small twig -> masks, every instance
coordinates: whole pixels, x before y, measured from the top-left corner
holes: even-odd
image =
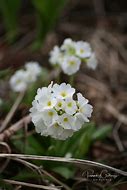
[[[19,185],[29,187],[42,189],[47,190],[60,190],[58,188],[49,186],[48,188],[48,186],[40,185],[29,183],[12,180],[4,179],[2,180],[6,183],[7,183],[15,185]]]
[[[15,102],[7,115],[5,119],[0,127],[0,133],[5,130],[7,126],[14,114],[18,107],[24,96],[25,92],[21,92],[18,96]]]
[[[108,103],[107,102],[104,106],[105,109],[109,112],[120,122],[125,124],[126,126],[127,124],[127,116],[120,113],[119,112],[115,107],[112,107],[114,106]]]
[[[0,173],[2,173],[7,166],[8,164],[10,159],[8,157],[5,161],[5,163],[1,165],[0,169]],[[5,147],[8,153],[10,154],[11,152],[11,150],[8,144],[4,142],[0,142],[0,146],[1,146]]]
[[[33,164],[19,158],[13,158],[15,159],[11,159],[13,160],[21,163],[26,166],[26,167],[30,169],[34,172],[37,172],[35,170],[39,171],[37,169],[37,168],[38,167]]]
[[[125,171],[123,171],[119,169],[117,169],[113,167],[100,163],[92,161],[79,159],[71,158],[59,157],[43,156],[31,155],[15,154],[0,154],[0,158],[7,157],[11,158],[9,159],[19,158],[27,160],[41,160],[46,161],[44,160],[49,161],[60,162],[69,163],[83,165],[92,166],[96,167],[103,168],[110,170],[124,176],[127,176],[127,172]]]
[[[71,190],[70,187],[65,184],[53,176],[49,173],[43,169],[41,169],[44,174],[49,177],[51,178],[49,179],[51,179],[55,182],[63,187],[67,190]]]
[[[28,127],[28,123],[25,122],[24,125],[25,125],[24,128],[24,153],[26,151],[27,141],[27,133]]]
[[[43,178],[43,176],[40,168],[37,166],[27,161],[23,160],[19,158],[15,158],[12,160],[14,160],[21,163],[30,169],[34,172],[40,175],[41,177],[42,180]]]
[[[14,124],[9,128],[4,131],[2,131],[4,132],[0,134],[0,141],[4,141],[4,140],[9,138],[10,137],[16,132],[20,129],[26,125],[23,124],[28,123],[26,124],[30,123],[31,119],[30,115],[28,115],[24,117],[16,123]]]
[[[91,77],[83,73],[80,73],[79,77],[80,75],[80,81],[83,82],[84,82],[89,85],[93,87],[98,90],[104,94],[104,96],[109,97],[110,92],[106,85],[103,83],[94,78]]]
[[[18,190],[22,188],[22,186],[21,185],[17,185],[15,189],[13,190]]]
[[[24,160],[17,158],[13,159],[13,160],[21,162],[23,164],[31,169],[34,168],[38,173],[41,177],[43,177],[42,174],[42,173],[49,177],[51,178],[49,179],[53,179],[51,180],[57,183],[57,184],[63,187],[67,190],[70,190],[70,188],[65,184],[50,174],[41,167],[36,166],[36,165]]]
[[[118,121],[115,126],[113,130],[113,134],[115,141],[116,144],[120,152],[124,151],[124,148],[121,141],[119,136],[118,131],[121,125],[121,122]]]

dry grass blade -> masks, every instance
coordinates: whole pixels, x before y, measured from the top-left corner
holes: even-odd
[[[35,184],[22,182],[13,180],[3,179],[4,182],[7,183],[15,185],[19,185],[29,187],[41,189],[46,190],[60,190],[58,188],[54,187],[50,187],[42,185],[37,185]]]
[[[25,122],[26,123],[28,124],[31,120],[31,119],[30,115],[28,115],[24,117],[16,123],[14,124],[2,133],[0,135],[0,141],[4,141],[4,140],[9,138],[11,136],[21,128],[25,126]]]
[[[46,161],[45,160],[49,161],[62,162],[75,164],[79,165],[83,165],[97,167],[107,169],[117,173],[118,174],[125,176],[127,176],[127,172],[125,171],[120,170],[110,166],[96,162],[87,160],[78,159],[72,158],[59,157],[43,156],[28,155],[18,154],[0,154],[0,158],[8,158],[12,159],[13,158],[17,158],[29,160],[42,160]]]
[[[105,109],[109,112],[120,122],[125,124],[126,126],[127,124],[127,116],[123,114],[119,113],[119,111],[114,107],[112,107],[114,106],[108,103],[104,105]]]
[[[14,114],[22,100],[24,96],[25,92],[21,92],[18,96],[16,100],[11,109],[7,115],[1,127],[0,128],[0,132],[4,131],[5,130],[7,126]]]
[[[2,173],[7,166],[9,162],[9,160],[11,159],[7,158],[4,163],[4,164],[1,165],[0,169],[0,173]],[[4,142],[0,142],[0,146],[1,146],[5,147],[8,153],[10,154],[11,152],[11,150],[8,144]]]
[[[70,190],[70,188],[65,184],[53,176],[43,169],[41,168],[43,167],[40,167],[36,166],[36,165],[24,160],[17,158],[12,159],[16,161],[17,161],[23,164],[29,168],[36,172],[42,177],[43,177],[42,174],[46,175],[47,176],[51,179],[53,180],[51,181],[53,181],[59,185],[65,188],[66,190]]]

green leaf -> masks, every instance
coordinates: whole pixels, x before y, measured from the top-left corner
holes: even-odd
[[[10,179],[14,179],[13,180],[25,181],[29,179],[38,179],[42,177],[40,176],[36,173],[31,173],[31,171],[23,170],[20,172],[15,176]]]
[[[2,79],[8,75],[9,73],[9,69],[4,69],[6,70],[1,70],[0,73],[0,79]]]
[[[85,156],[89,150],[89,148],[92,142],[92,136],[95,130],[95,126],[91,123],[91,125],[88,125],[86,128],[84,134],[82,131],[82,133],[79,140],[78,146],[75,153],[76,157],[77,157],[81,158]]]
[[[71,169],[66,167],[59,166],[59,167],[52,168],[52,172],[53,171],[59,174],[65,178],[68,179],[72,177],[73,177],[74,173],[74,171],[71,167]]]
[[[1,0],[0,3],[0,11],[3,17],[5,26],[6,27],[7,35],[7,39],[10,43],[14,41],[17,35],[18,29],[18,15],[17,17],[20,8],[21,2],[21,0]]]
[[[41,143],[39,142],[37,138],[36,138],[32,135],[28,137],[27,138],[27,145],[25,151],[27,154],[35,154],[40,155],[45,152],[45,150]]]
[[[92,138],[95,142],[95,140],[99,140],[103,139],[109,134],[110,134],[112,130],[112,126],[110,125],[104,125],[106,126],[102,126],[95,131],[92,136]]]
[[[67,0],[36,0],[32,0],[33,6],[35,7],[37,18],[37,38],[34,44],[33,43],[33,48],[34,50],[38,48],[40,47],[38,46],[42,46],[42,44],[47,34],[53,27],[55,23],[58,16],[59,16],[60,12],[64,6],[67,1]]]
[[[13,190],[14,189],[12,185],[10,184],[8,184],[3,181],[2,180],[1,175],[0,178],[0,188],[3,190]]]

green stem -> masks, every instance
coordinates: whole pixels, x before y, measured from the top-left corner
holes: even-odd
[[[69,79],[70,84],[73,86],[74,86],[75,75],[71,75]]]

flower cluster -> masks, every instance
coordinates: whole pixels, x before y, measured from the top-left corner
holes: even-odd
[[[81,62],[85,62],[89,68],[94,69],[95,69],[97,65],[97,61],[95,55],[95,54],[92,50],[89,43],[82,41],[80,41],[76,42],[71,40],[73,39],[68,38],[67,40],[66,38],[61,46],[62,47],[55,46],[51,52],[50,53],[50,58],[49,60],[52,65],[59,65],[62,69],[65,74],[71,75],[75,73],[79,70],[81,63]]]
[[[32,103],[32,108],[30,109],[32,120],[35,126],[36,132],[41,133],[41,135],[48,136],[48,135],[53,137],[57,139],[64,140],[69,137],[73,135],[74,132],[79,130],[85,122],[89,122],[89,117],[90,119],[91,115],[93,109],[91,105],[89,104],[87,99],[83,97],[81,93],[77,93],[77,100],[74,100],[73,96],[75,93],[75,89],[70,86],[72,85],[64,83],[60,84],[61,85],[51,83],[48,87],[43,87],[38,89],[37,94],[35,97],[35,99]]]
[[[37,62],[29,62],[25,64],[25,69],[21,69],[15,72],[15,74],[11,77],[10,81],[10,85],[13,91],[17,92],[21,92],[26,90],[30,84],[36,81],[38,76],[41,74],[41,68]]]

